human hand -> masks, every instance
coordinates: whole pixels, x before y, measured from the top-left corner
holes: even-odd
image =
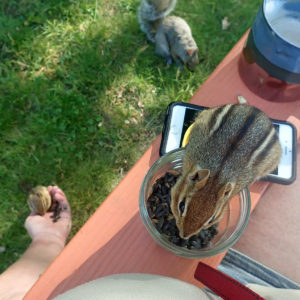
[[[32,214],[28,216],[25,222],[25,227],[34,242],[38,240],[42,240],[47,242],[56,241],[60,242],[64,245],[67,238],[70,232],[72,222],[71,219],[71,213],[70,206],[64,193],[58,186],[48,186],[48,190],[51,196],[52,200],[52,205],[50,209],[46,214],[42,216],[37,214]],[[54,219],[50,217],[53,216],[56,205],[58,205],[59,209],[61,210],[60,214],[60,218],[55,222],[53,222]]]

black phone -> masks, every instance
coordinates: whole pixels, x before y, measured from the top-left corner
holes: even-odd
[[[193,123],[195,118],[199,112],[208,108],[182,102],[174,102],[169,104],[166,113],[162,134],[162,138],[160,148],[160,154],[161,156],[170,151],[181,147],[184,135],[189,126]],[[296,178],[296,167],[297,143],[296,141],[297,131],[295,127],[292,123],[284,121],[271,119],[277,132],[282,149],[282,157],[279,165],[276,170],[275,170],[265,178],[261,179],[282,184],[291,184]]]

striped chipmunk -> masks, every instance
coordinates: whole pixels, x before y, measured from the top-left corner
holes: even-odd
[[[252,106],[236,104],[230,104],[202,111],[196,118],[183,158],[182,174],[171,191],[171,208],[181,237],[186,239],[220,221],[226,208],[228,201],[241,190],[256,180],[269,174],[278,166],[281,156],[281,147],[274,126],[268,117],[260,110]]]

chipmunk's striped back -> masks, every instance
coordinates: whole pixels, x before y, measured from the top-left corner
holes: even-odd
[[[275,129],[269,118],[261,111],[255,107],[236,104],[232,104],[211,109],[201,112],[196,119],[194,128],[191,134],[190,140],[186,150],[186,159],[198,164],[203,168],[209,168],[212,175],[218,174],[222,181],[237,176],[246,175],[248,180],[252,181],[267,174],[275,169],[279,162],[281,154],[281,149]]]
[[[260,110],[251,106],[236,104],[230,104],[202,111],[195,120],[185,152],[183,162],[182,175],[172,189],[171,194],[171,209],[176,219],[176,223],[181,236],[186,238],[198,232],[207,225],[210,219],[214,216],[214,223],[219,221],[229,199],[254,181],[269,174],[278,166],[281,156],[281,147],[274,126],[268,117]],[[179,208],[185,207],[183,211]]]

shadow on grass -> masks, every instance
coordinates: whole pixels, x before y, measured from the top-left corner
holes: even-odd
[[[58,0],[60,1],[52,0],[47,1],[37,0],[2,0],[0,3],[0,57],[2,61],[6,59],[12,59],[16,57],[15,52],[10,50],[17,44],[22,44],[23,41],[29,39],[35,40],[34,39],[44,24],[48,21],[55,19],[64,19],[68,17],[68,8],[73,2],[69,0]]]

